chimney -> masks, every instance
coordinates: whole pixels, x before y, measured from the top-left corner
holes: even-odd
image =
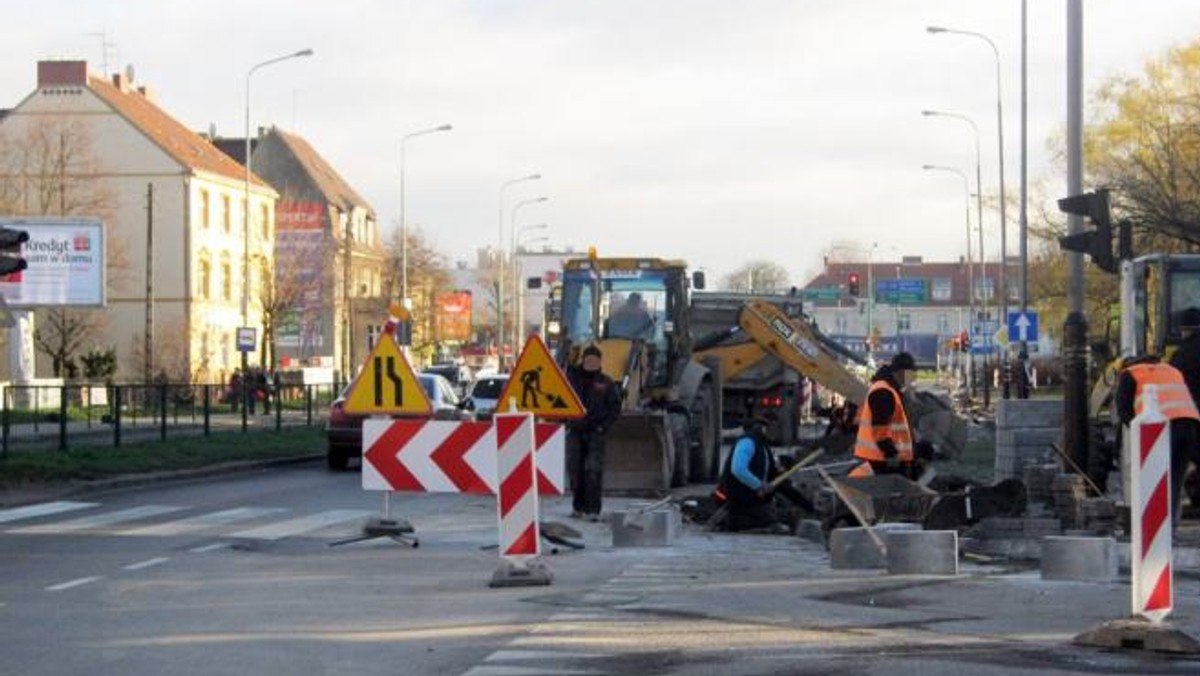
[[[87,86],[87,61],[39,61],[37,66],[38,82],[38,87],[75,86]]]
[[[119,73],[112,74],[112,84],[123,93],[130,93],[132,90],[131,82],[126,75]]]
[[[156,103],[156,97],[154,91],[149,86],[141,85],[136,88],[137,92],[147,101],[151,103]]]

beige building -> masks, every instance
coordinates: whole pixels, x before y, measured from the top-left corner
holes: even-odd
[[[44,200],[46,177],[26,178],[19,207],[27,214],[101,215],[105,223],[109,255],[107,305],[98,334],[80,349],[116,347],[120,381],[141,380],[146,363],[175,380],[217,381],[240,365],[236,333],[242,322],[243,293],[248,300],[248,323],[262,340],[261,296],[272,275],[276,192],[258,177],[250,177],[249,224],[245,224],[244,168],[156,105],[151,93],[120,75],[108,80],[89,73],[85,61],[48,61],[37,64],[37,89],[0,120],[0,153],[10,153],[20,142],[50,128],[60,139],[69,136],[80,151],[73,189],[85,191],[92,197],[61,211],[52,199]],[[249,243],[249,286],[243,286],[244,241]],[[50,375],[49,360],[38,354],[37,375]],[[252,365],[260,361],[261,344],[249,355]]]

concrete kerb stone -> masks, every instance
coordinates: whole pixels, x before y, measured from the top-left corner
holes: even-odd
[[[607,518],[612,529],[613,547],[640,547],[669,546],[678,538],[682,530],[682,518],[679,508],[674,505],[642,512],[636,503],[630,505],[629,509],[611,512]]]
[[[887,534],[887,569],[889,574],[896,575],[923,574],[934,575],[958,575],[958,533],[952,529],[941,531],[892,531]]]
[[[829,548],[831,568],[841,570],[863,569],[887,569],[887,556],[878,546],[865,528],[860,527],[834,529],[829,535]],[[921,531],[921,525],[913,523],[885,523],[874,526],[877,535],[886,542],[888,533],[898,532]]]
[[[1118,576],[1118,552],[1115,539],[1108,537],[1063,536],[1047,536],[1042,539],[1042,552],[1041,567],[1042,579],[1108,582],[1116,580]]]

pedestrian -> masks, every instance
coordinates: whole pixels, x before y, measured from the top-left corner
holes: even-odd
[[[864,462],[851,472],[851,476],[868,476],[873,474],[896,473],[913,478],[914,458],[914,438],[904,404],[903,392],[916,368],[915,360],[910,353],[900,352],[887,364],[879,368],[873,376],[864,405],[860,408],[854,456]],[[932,456],[932,447],[924,443],[928,449],[922,454]]]
[[[738,532],[753,531],[775,533],[787,533],[790,529],[780,522],[773,503],[774,494],[778,493],[806,512],[815,512],[813,504],[787,480],[772,489],[771,482],[779,473],[779,467],[768,441],[768,431],[774,421],[769,414],[757,414],[743,425],[743,434],[735,443],[722,472],[718,492],[726,499],[729,510],[725,525],[727,530]]]
[[[589,345],[583,350],[580,364],[569,369],[568,381],[585,409],[585,417],[567,424],[567,464],[573,495],[573,517],[599,522],[601,512],[605,455],[605,437],[608,430],[619,417],[621,409],[621,397],[616,383],[602,371],[602,352],[594,345]]]

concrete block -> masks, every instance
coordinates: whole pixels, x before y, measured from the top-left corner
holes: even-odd
[[[939,531],[893,532],[887,534],[887,569],[889,574],[911,574],[954,575],[958,574],[958,533],[952,530]]]
[[[1041,570],[1043,579],[1051,580],[1114,581],[1118,574],[1118,561],[1116,543],[1113,538],[1104,537],[1052,536],[1042,538],[1042,551]]]
[[[830,533],[829,546],[831,569],[882,569],[887,567],[886,555],[879,549],[865,527],[835,529]],[[920,531],[921,525],[912,523],[884,523],[874,527],[877,535],[886,542],[887,534],[891,532],[912,531]]]
[[[613,547],[636,547],[669,546],[677,539],[682,530],[682,521],[679,509],[674,505],[641,513],[636,505],[632,505],[629,511],[616,511],[611,513],[609,519],[612,531]]]
[[[796,533],[796,537],[813,542],[823,546],[827,546],[826,538],[822,522],[816,519],[806,519],[801,521],[797,524]]]

